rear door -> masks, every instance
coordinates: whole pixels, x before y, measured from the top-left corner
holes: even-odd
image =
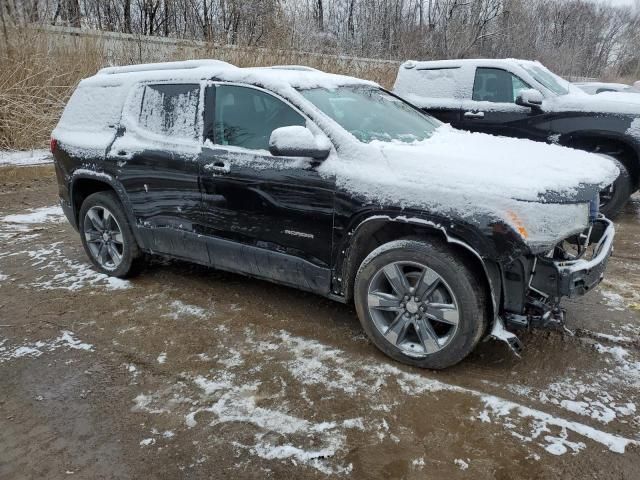
[[[308,120],[296,109],[282,99],[265,90],[245,85],[215,84],[208,87],[206,96],[207,122],[205,147],[200,158],[200,168],[202,195],[203,232],[210,240],[210,256],[213,264],[223,268],[241,271],[321,293],[328,293],[329,269],[331,258],[335,182],[331,179],[322,177],[317,173],[318,162],[310,158],[274,157],[269,151],[269,140],[272,131],[282,126],[306,125]]]
[[[192,248],[184,234],[196,230],[201,204],[198,158],[202,135],[202,122],[201,87],[199,83],[156,83],[138,85],[131,94],[123,112],[122,126],[107,155],[107,161],[112,163],[118,178],[125,189],[138,225],[149,249],[154,251],[194,260],[207,260],[198,256],[199,249]]]
[[[545,141],[549,133],[549,124],[542,118],[543,112],[527,107],[520,106],[515,103],[518,93],[523,90],[532,88],[515,74],[503,69],[483,67],[478,67],[475,72],[473,88],[471,100],[463,102],[460,127],[467,130],[506,136]]]

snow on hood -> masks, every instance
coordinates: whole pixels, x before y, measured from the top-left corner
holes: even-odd
[[[568,94],[550,98],[545,100],[542,107],[544,111],[579,111],[586,112],[640,115],[640,97],[637,93],[615,92],[605,92],[595,95],[590,95],[582,91],[578,91],[576,86]]]
[[[572,196],[582,184],[605,186],[611,183],[619,173],[614,163],[598,155],[559,146],[532,141],[457,130],[448,125],[442,125],[427,140],[411,143],[374,141],[364,147],[369,151],[365,162],[360,160],[349,176],[392,186],[417,186],[421,190],[432,189],[485,196],[534,201],[540,201],[540,196],[550,191]],[[333,161],[329,160],[324,164],[325,169]]]
[[[542,237],[553,237],[562,232],[563,223],[579,214],[580,210],[570,205],[552,204],[541,205],[542,196],[551,192],[563,195],[570,201],[584,185],[603,187],[613,182],[619,173],[614,163],[604,157],[568,148],[531,141],[456,130],[448,125],[441,125],[428,140],[410,143],[375,141],[347,152],[338,150],[339,156],[332,156],[320,166],[320,173],[335,175],[338,186],[380,205],[388,204],[412,208],[426,208],[432,212],[472,219],[479,214],[492,216],[504,220],[510,212],[518,211],[518,217],[525,217],[532,229],[546,232]]]

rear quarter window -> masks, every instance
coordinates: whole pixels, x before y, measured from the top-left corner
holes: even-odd
[[[58,129],[76,131],[99,132],[116,128],[120,120],[124,98],[128,91],[120,85],[108,86],[87,86],[80,84],[71,97],[58,124]]]
[[[182,139],[195,139],[199,136],[198,127],[198,108],[200,97],[200,84],[157,84],[144,86],[138,119],[138,123],[140,127],[155,134]]]

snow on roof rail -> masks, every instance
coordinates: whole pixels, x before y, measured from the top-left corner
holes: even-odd
[[[124,73],[152,71],[171,70],[194,69],[204,67],[224,66],[235,67],[234,65],[223,61],[211,59],[203,59],[199,60],[192,60],[172,62],[153,63],[121,66],[111,67],[106,67],[99,70],[97,75],[108,75]]]
[[[300,65],[273,65],[275,66],[262,67],[266,69],[281,70],[306,71],[313,72],[317,72],[321,71],[317,69],[312,67]]]

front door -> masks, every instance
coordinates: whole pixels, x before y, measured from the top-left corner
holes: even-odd
[[[301,113],[281,99],[262,89],[240,85],[218,84],[209,86],[206,95],[206,143],[200,158],[200,169],[202,196],[203,233],[210,237],[210,256],[213,264],[223,268],[241,271],[320,293],[328,293],[331,257],[335,183],[333,179],[321,177],[317,170],[318,162],[310,158],[293,158],[273,156],[269,151],[269,141],[272,131],[282,126],[307,125],[307,120]]]
[[[545,142],[549,134],[550,125],[541,111],[515,104],[518,93],[531,87],[514,74],[502,69],[480,67],[476,69],[473,89],[472,100],[463,102],[462,113],[459,126],[463,129],[472,131],[519,138],[526,138]]]

